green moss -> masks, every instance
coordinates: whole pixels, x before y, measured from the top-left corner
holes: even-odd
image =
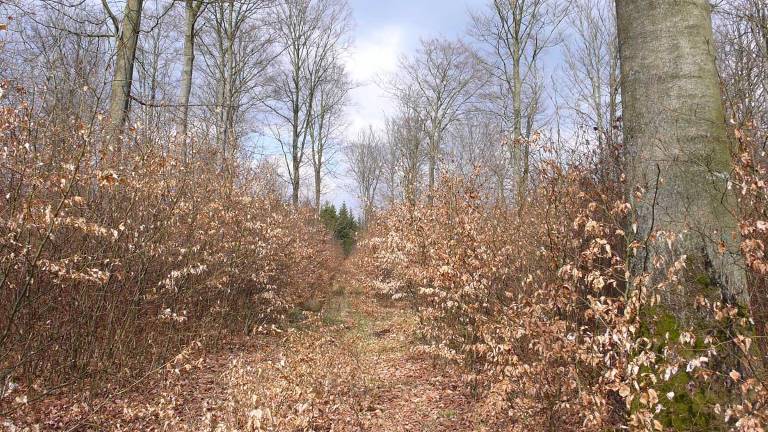
[[[712,411],[713,406],[724,400],[725,396],[720,394],[709,388],[698,387],[687,372],[682,371],[672,377],[667,381],[659,383],[656,387],[662,404],[665,409],[655,417],[667,428],[671,428],[676,431],[710,431],[727,430],[726,425],[722,422],[721,417]],[[666,395],[670,392],[674,392],[674,397],[670,401]]]
[[[678,340],[681,333],[678,322],[675,316],[667,312],[659,310],[658,315],[659,315],[655,324],[656,328],[655,336],[665,337],[668,336],[670,340]]]
[[[710,277],[706,274],[700,274],[695,280],[697,284],[698,284],[704,288],[708,289],[712,286],[712,282]]]
[[[728,429],[719,416],[711,410],[718,403],[722,403],[727,399],[727,395],[717,392],[715,387],[701,387],[694,378],[683,370],[671,377],[669,381],[661,381],[654,386],[664,409],[656,417],[664,427],[677,431],[715,431]],[[690,359],[700,355],[704,349],[703,334],[707,331],[706,323],[699,323],[693,327],[699,329],[694,347],[684,347],[676,345],[683,330],[676,316],[660,306],[645,308],[641,335],[653,341],[655,353],[661,354],[670,343],[678,347],[677,354],[686,359]],[[635,400],[632,409],[638,409],[640,403]],[[666,396],[670,392],[675,393],[671,401]],[[651,372],[647,369],[641,372]]]
[[[457,416],[457,412],[456,411],[451,409],[448,409],[441,412],[441,416],[448,419],[452,419],[456,417]]]
[[[645,307],[643,314],[644,318],[641,321],[642,323],[640,331],[640,335],[651,340],[655,340],[658,348],[656,353],[661,353],[662,348],[667,344],[661,343],[667,340],[674,341],[679,339],[681,332],[680,326],[676,317],[671,313],[659,306]]]

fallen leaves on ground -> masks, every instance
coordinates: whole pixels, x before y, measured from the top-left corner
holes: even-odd
[[[415,350],[416,319],[414,312],[377,302],[358,290],[332,299],[321,314],[311,316],[291,329],[232,342],[214,355],[201,348],[189,352],[178,365],[171,365],[132,390],[102,399],[89,400],[88,395],[62,397],[31,406],[28,413],[16,412],[3,426],[8,430],[22,430],[208,431],[447,431],[476,430],[473,399],[459,372]]]

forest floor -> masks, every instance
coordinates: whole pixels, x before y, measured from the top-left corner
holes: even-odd
[[[215,354],[193,349],[176,359],[174,364],[148,378],[140,385],[99,402],[73,403],[71,399],[46,404],[45,409],[14,420],[16,425],[38,423],[40,430],[84,431],[88,430],[207,431],[468,431],[484,429],[475,423],[477,408],[468,386],[460,380],[460,373],[416,350],[416,314],[404,308],[376,300],[360,289],[337,286],[320,314],[309,314],[301,321],[267,336],[257,336],[234,342]],[[15,429],[8,420],[5,424],[7,430],[36,430],[22,427]]]

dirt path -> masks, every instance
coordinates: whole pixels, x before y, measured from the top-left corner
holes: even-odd
[[[319,316],[298,324],[295,330],[288,332],[279,343],[261,352],[246,351],[233,356],[221,376],[223,391],[209,402],[207,416],[189,416],[184,425],[193,430],[206,429],[348,431],[448,431],[473,430],[467,410],[472,406],[469,395],[455,373],[434,363],[430,358],[413,353],[416,321],[413,313],[396,307],[387,307],[355,290],[336,294]]]
[[[334,296],[317,319],[303,323],[270,352],[254,356],[244,353],[232,362],[234,366],[224,373],[230,377],[229,395],[241,405],[234,409],[218,409],[214,411],[232,414],[219,420],[228,427],[273,430],[359,431],[445,431],[472,430],[465,411],[471,404],[457,375],[437,365],[430,358],[413,354],[415,317],[411,312],[395,307],[386,307],[359,292],[348,292]]]
[[[39,418],[44,430],[258,431],[478,431],[471,421],[472,400],[458,373],[426,356],[414,353],[416,319],[413,313],[398,307],[384,305],[356,290],[338,290],[321,312],[272,335],[254,337],[215,355],[206,356],[193,350],[183,357],[158,380],[140,393],[115,398],[101,405],[59,407],[60,417]]]

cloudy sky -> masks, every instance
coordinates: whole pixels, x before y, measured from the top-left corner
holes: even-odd
[[[463,35],[469,23],[469,11],[483,7],[487,0],[349,0],[355,21],[354,44],[347,61],[348,71],[358,86],[352,93],[348,115],[349,125],[347,136],[354,136],[359,130],[370,126],[381,127],[386,114],[393,112],[393,103],[377,84],[380,77],[384,77],[396,70],[399,56],[414,52],[421,38],[442,36],[451,38]],[[327,179],[328,186],[326,199],[337,204],[345,202],[356,208],[357,204],[351,191],[351,186],[344,171],[343,161],[339,160],[336,177]]]
[[[352,77],[361,86],[352,93],[352,106],[350,110],[350,133],[370,125],[382,126],[383,114],[391,112],[392,103],[376,84],[377,78],[395,71],[399,56],[412,52],[422,38],[439,36],[456,37],[464,33],[469,23],[469,11],[481,8],[486,0],[349,0],[355,20],[355,44],[348,61],[348,69]]]
[[[359,131],[368,127],[381,128],[387,115],[394,112],[394,103],[378,84],[397,69],[399,58],[412,53],[416,50],[422,38],[440,37],[453,38],[464,36],[470,23],[470,12],[483,9],[489,0],[348,0],[352,10],[354,20],[353,44],[346,60],[347,69],[356,86],[351,93],[347,115],[348,128],[344,134],[346,139],[354,137]],[[354,185],[349,177],[342,148],[336,155],[333,165],[333,173],[323,179],[324,200],[339,206],[344,202],[353,209],[360,209],[354,193]],[[285,164],[279,146],[266,139],[266,153],[276,160],[281,170],[285,172]],[[307,177],[303,180],[302,192],[304,197],[311,198],[314,188],[309,165],[303,170]]]

